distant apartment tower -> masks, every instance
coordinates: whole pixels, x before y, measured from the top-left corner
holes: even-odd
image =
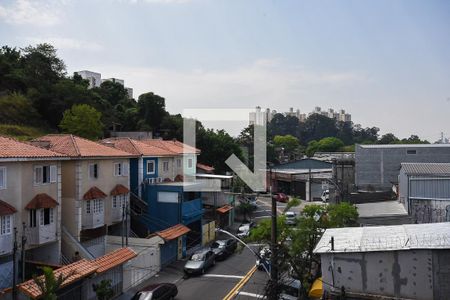
[[[342,109],[338,111],[334,111],[334,109],[329,108],[328,111],[322,110],[320,106],[319,108],[318,106],[314,108],[314,110],[308,115],[310,116],[314,114],[317,114],[325,116],[337,120],[335,121],[347,122],[351,122],[351,114],[346,113],[346,111]]]
[[[249,115],[249,125],[263,125],[265,120],[267,119],[266,115],[262,111],[260,106],[258,106],[255,108],[255,112],[250,112]]]
[[[83,71],[78,71],[74,73],[77,74],[81,76],[84,79],[89,81],[89,88],[100,87],[100,86],[102,82],[101,78],[101,74],[99,73],[86,70],[81,70]]]

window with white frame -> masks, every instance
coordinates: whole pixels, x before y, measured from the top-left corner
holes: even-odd
[[[194,159],[190,158],[188,160],[188,168],[192,168],[193,166],[193,160]]]
[[[37,226],[37,213],[36,209],[33,209],[29,210],[29,227],[32,228],[33,228]]]
[[[169,162],[168,161],[164,161],[163,164],[163,171],[166,172],[169,170]]]
[[[0,235],[7,235],[11,234],[12,230],[12,215],[5,215],[0,217]]]
[[[48,225],[54,222],[53,209],[54,208],[44,208],[39,210],[40,218],[40,226]]]
[[[122,163],[114,163],[114,176],[128,176],[128,164],[126,163],[120,162]]]
[[[0,189],[6,189],[6,178],[7,172],[6,174],[7,170],[6,167],[0,167]]]
[[[93,163],[95,164],[89,164],[89,178],[92,179],[97,179],[99,176],[98,170],[99,168],[97,163]]]
[[[181,159],[177,159],[177,168],[181,168]]]
[[[88,214],[95,213],[93,214],[98,214],[103,213],[103,200],[101,199],[92,199],[94,200],[90,200],[86,201],[86,213]]]
[[[128,196],[127,194],[121,194],[123,195],[119,195],[113,196],[112,203],[112,207],[116,209],[117,208],[121,208],[125,206],[127,202]]]
[[[148,160],[147,163],[147,174],[155,174],[155,161],[151,160]]]
[[[57,180],[57,166],[55,165],[39,165],[34,167],[34,183],[35,185],[39,185],[51,183],[55,183]]]

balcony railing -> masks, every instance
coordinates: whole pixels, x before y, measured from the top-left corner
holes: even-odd
[[[56,224],[55,222],[47,225],[42,225],[32,228],[30,228],[30,233],[28,237],[28,243],[31,245],[38,245],[46,243],[55,241],[57,240],[56,229]]]

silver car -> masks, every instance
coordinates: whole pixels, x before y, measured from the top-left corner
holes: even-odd
[[[213,251],[205,249],[206,250],[200,250],[191,255],[191,256],[184,266],[184,272],[186,276],[197,274],[204,274],[206,269],[216,264],[215,263],[216,256]]]
[[[297,219],[297,214],[294,212],[289,211],[285,213],[285,224],[288,225],[296,225]]]

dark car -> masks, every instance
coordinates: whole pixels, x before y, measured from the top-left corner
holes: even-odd
[[[200,250],[191,255],[191,256],[184,266],[184,272],[186,276],[192,275],[195,274],[204,274],[206,269],[214,265],[216,257],[214,252],[211,250],[206,250]]]
[[[224,259],[230,255],[236,250],[237,246],[237,241],[234,239],[228,239],[226,240],[218,240],[212,243],[211,248],[211,250],[215,253],[216,257],[217,260],[221,260]]]
[[[161,283],[159,284],[153,284],[146,287],[137,292],[133,297],[132,300],[168,300],[172,300],[177,296],[178,292],[177,286],[175,284],[167,283]]]
[[[282,193],[274,193],[272,196],[276,201],[286,203],[289,201],[289,197],[286,194]]]

